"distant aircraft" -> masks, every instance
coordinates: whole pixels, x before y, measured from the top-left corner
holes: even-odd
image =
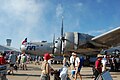
[[[82,47],[81,46],[83,47],[84,46],[87,48],[91,48],[92,45],[94,49],[95,48],[107,48],[114,47],[120,46],[120,34],[119,36],[120,32],[120,27],[118,27],[112,30],[100,35],[95,37],[90,35],[76,32],[67,32],[63,34],[63,18],[62,20],[61,35],[61,37],[56,40],[55,39],[55,35],[53,38],[53,42],[48,43],[47,41],[35,42],[27,42],[27,38],[26,37],[24,41],[23,41],[20,49],[22,50],[20,51],[25,51],[26,53],[38,55],[42,55],[47,52],[49,53],[58,54],[63,54],[68,51],[74,50],[78,50]],[[118,50],[120,51],[120,49],[120,47],[118,47],[119,49],[117,49]],[[118,52],[119,55],[120,53],[120,52]],[[114,50],[115,52],[116,49]]]

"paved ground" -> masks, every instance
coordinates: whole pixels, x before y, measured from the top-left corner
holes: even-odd
[[[8,80],[40,80],[40,65],[28,64],[29,68],[28,66],[28,70],[18,70],[17,73],[16,71],[14,75],[7,75]],[[83,80],[94,80],[92,74],[92,69],[89,67],[83,67],[81,71],[82,76]],[[120,72],[112,72],[110,73],[112,76],[113,80],[120,80]],[[61,65],[53,65],[55,70],[56,68],[57,70],[61,68],[63,66]],[[51,76],[51,80],[53,80],[53,76]],[[70,70],[69,71],[70,73]]]

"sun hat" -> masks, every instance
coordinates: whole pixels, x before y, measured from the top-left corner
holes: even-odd
[[[74,53],[73,51],[72,55],[76,55],[75,51]]]
[[[100,54],[99,55],[98,53],[97,58],[102,58],[104,56]]]
[[[74,52],[71,54],[74,55]]]
[[[44,59],[47,60],[49,60],[51,57],[49,53],[45,53],[44,55]]]

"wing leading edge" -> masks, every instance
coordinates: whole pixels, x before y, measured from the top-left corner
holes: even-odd
[[[92,41],[94,41],[101,44],[106,45],[109,47],[113,46],[117,46],[120,45],[120,27],[118,27],[114,29],[100,35],[93,38],[92,37]]]

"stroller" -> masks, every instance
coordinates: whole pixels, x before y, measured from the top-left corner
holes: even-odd
[[[61,69],[57,70],[55,70],[55,71],[51,73],[53,75],[54,73],[54,80],[70,80],[70,77],[69,79],[67,72],[68,74],[68,70],[67,67],[62,67]]]
[[[56,70],[53,72],[51,72],[51,75],[54,75],[54,80],[61,80],[60,76],[59,78],[60,73],[61,72]]]
[[[60,70],[60,76],[58,76],[62,79],[60,80],[70,80],[70,78],[68,76],[68,68],[65,66],[63,66]]]

